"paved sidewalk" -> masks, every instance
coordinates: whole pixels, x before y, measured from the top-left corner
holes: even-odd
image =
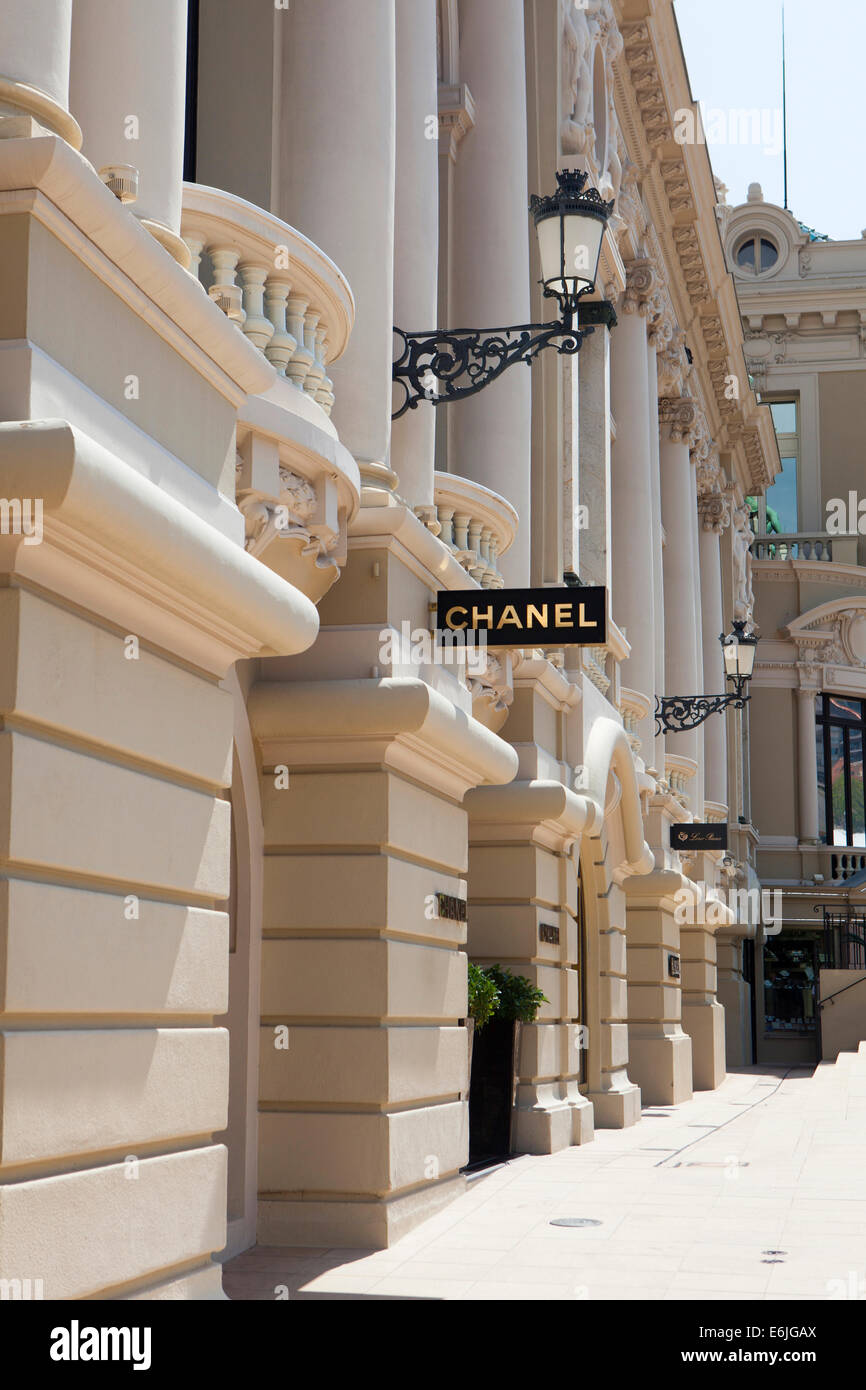
[[[386,1251],[257,1248],[231,1260],[224,1270],[224,1287],[230,1299],[274,1300],[281,1285],[295,1298],[704,1300],[866,1298],[866,1043],[861,1051],[811,1069],[754,1068],[730,1074],[721,1088],[677,1107],[646,1107],[641,1123],[625,1131],[599,1130],[593,1143],[549,1156],[521,1157],[472,1181],[466,1195]],[[601,1224],[579,1228],[553,1227],[550,1221],[562,1217],[590,1218]]]

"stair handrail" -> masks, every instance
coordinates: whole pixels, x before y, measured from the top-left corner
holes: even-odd
[[[824,1007],[824,1005],[828,1003],[840,994],[845,992],[856,985],[866,983],[866,972],[864,972],[858,980],[852,982],[822,999],[817,1000],[819,1009]]]

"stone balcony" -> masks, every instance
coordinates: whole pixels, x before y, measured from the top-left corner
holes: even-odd
[[[482,588],[495,589],[504,588],[504,580],[498,565],[499,557],[508,550],[517,532],[518,518],[516,511],[506,499],[480,484],[455,474],[437,472],[434,476],[434,505],[415,508],[418,516],[455,556],[467,573],[479,583]]]
[[[756,536],[752,544],[752,556],[759,561],[805,560],[815,562],[857,564],[858,536],[831,535],[826,532],[813,533],[797,533]]]
[[[327,366],[344,352],[354,320],[354,301],[347,280],[326,254],[299,232],[271,214],[223,190],[187,183],[183,195],[182,236],[192,255],[191,269],[215,302],[286,380],[318,404],[328,416],[335,400]]]
[[[354,321],[354,301],[346,279],[329,257],[302,234],[269,213],[225,191],[194,184],[184,184],[182,234],[192,256],[191,270],[209,296],[273,367],[272,386],[258,395],[249,395],[237,414],[236,502],[245,519],[246,549],[317,603],[338,577],[347,552],[347,528],[360,503],[360,477],[354,459],[340,442],[330,416],[335,397],[327,367],[345,350]]]

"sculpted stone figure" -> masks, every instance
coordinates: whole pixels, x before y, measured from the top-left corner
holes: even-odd
[[[749,522],[749,512],[746,506],[734,508],[733,517],[734,525],[732,535],[734,591],[734,617],[747,623],[752,621],[754,605],[751,546],[754,537]]]
[[[590,122],[592,99],[592,81],[591,58],[594,28],[589,19],[597,8],[598,0],[590,0],[588,9],[574,4],[574,0],[564,0],[562,40],[562,106],[561,139],[563,154],[585,154],[591,137]]]

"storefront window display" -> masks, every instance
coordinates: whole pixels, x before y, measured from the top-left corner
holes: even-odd
[[[820,934],[803,932],[796,935],[780,936],[766,942],[764,948],[764,1017],[766,1032],[814,1033],[816,1029],[818,972],[823,962],[821,955],[822,943]]]

